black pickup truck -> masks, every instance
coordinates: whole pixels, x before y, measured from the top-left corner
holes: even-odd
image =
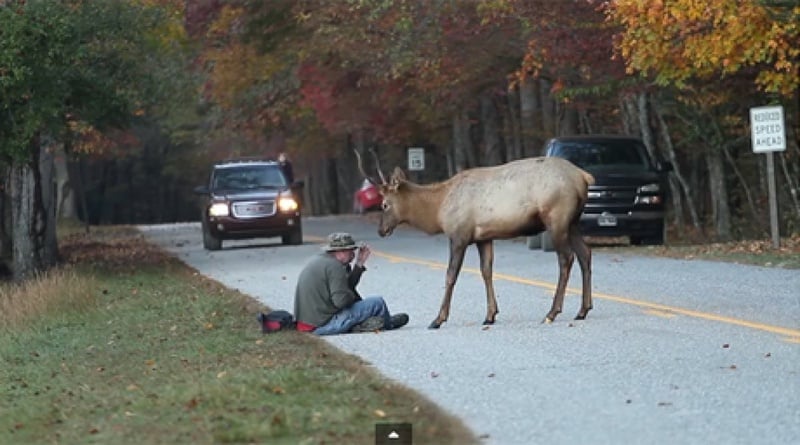
[[[545,146],[545,155],[565,158],[595,176],[595,184],[589,187],[588,199],[580,219],[582,233],[587,236],[628,236],[631,244],[663,244],[665,239],[665,207],[668,189],[667,174],[673,168],[669,162],[655,162],[649,155],[642,141],[635,137],[596,135],[560,137],[550,139]],[[528,239],[528,247],[533,248],[541,247],[545,250],[552,250],[552,242],[547,231]]]

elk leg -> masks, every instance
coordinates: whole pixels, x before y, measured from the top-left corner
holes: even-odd
[[[463,261],[467,244],[457,243],[451,239],[450,244],[450,255],[448,267],[446,275],[445,292],[439,313],[436,319],[429,324],[429,329],[438,329],[442,323],[446,321],[448,317],[453,289],[458,277]]]
[[[493,242],[490,240],[478,242],[476,246],[479,252],[481,273],[485,286],[487,298],[487,310],[486,317],[483,324],[486,325],[494,324],[496,314],[498,313],[498,309],[495,292],[493,287],[492,278],[493,252]]]
[[[559,277],[557,287],[555,292],[551,309],[543,321],[543,323],[552,323],[557,315],[561,313],[562,309],[566,286],[574,259],[574,255],[571,249],[567,246],[563,244],[557,247],[557,251],[559,266]]]
[[[576,224],[570,227],[570,244],[577,257],[581,269],[582,281],[582,304],[580,309],[574,320],[581,320],[585,319],[588,313],[592,309],[591,282],[591,250],[585,242]]]

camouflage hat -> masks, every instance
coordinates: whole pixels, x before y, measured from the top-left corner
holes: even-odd
[[[360,247],[362,243],[356,243],[351,234],[343,232],[336,232],[338,233],[333,233],[328,236],[327,244],[323,246],[323,250],[327,252],[356,249]]]

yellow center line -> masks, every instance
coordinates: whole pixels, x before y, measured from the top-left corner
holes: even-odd
[[[800,330],[751,321],[715,314],[655,303],[637,300],[625,297],[597,292],[592,292],[593,297],[642,308],[648,313],[664,317],[670,317],[676,314],[748,328],[786,336],[785,341],[800,344]],[[410,258],[373,251],[371,252],[379,257],[383,258],[395,263],[404,263],[415,264],[437,269],[447,268],[447,264],[433,261]],[[554,291],[556,287],[553,283],[522,278],[517,276],[494,272],[493,277],[496,279],[548,289]],[[465,272],[480,275],[480,270],[473,268],[461,268]],[[581,291],[571,288],[567,288],[567,293],[581,295]]]

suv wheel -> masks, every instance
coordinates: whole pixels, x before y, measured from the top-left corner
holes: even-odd
[[[297,227],[287,234],[282,235],[282,243],[285,245],[301,245],[303,241],[302,232],[302,226],[298,225]]]
[[[215,251],[222,249],[222,240],[216,237],[211,233],[207,223],[203,220],[202,228],[203,240],[203,245],[206,250]]]

